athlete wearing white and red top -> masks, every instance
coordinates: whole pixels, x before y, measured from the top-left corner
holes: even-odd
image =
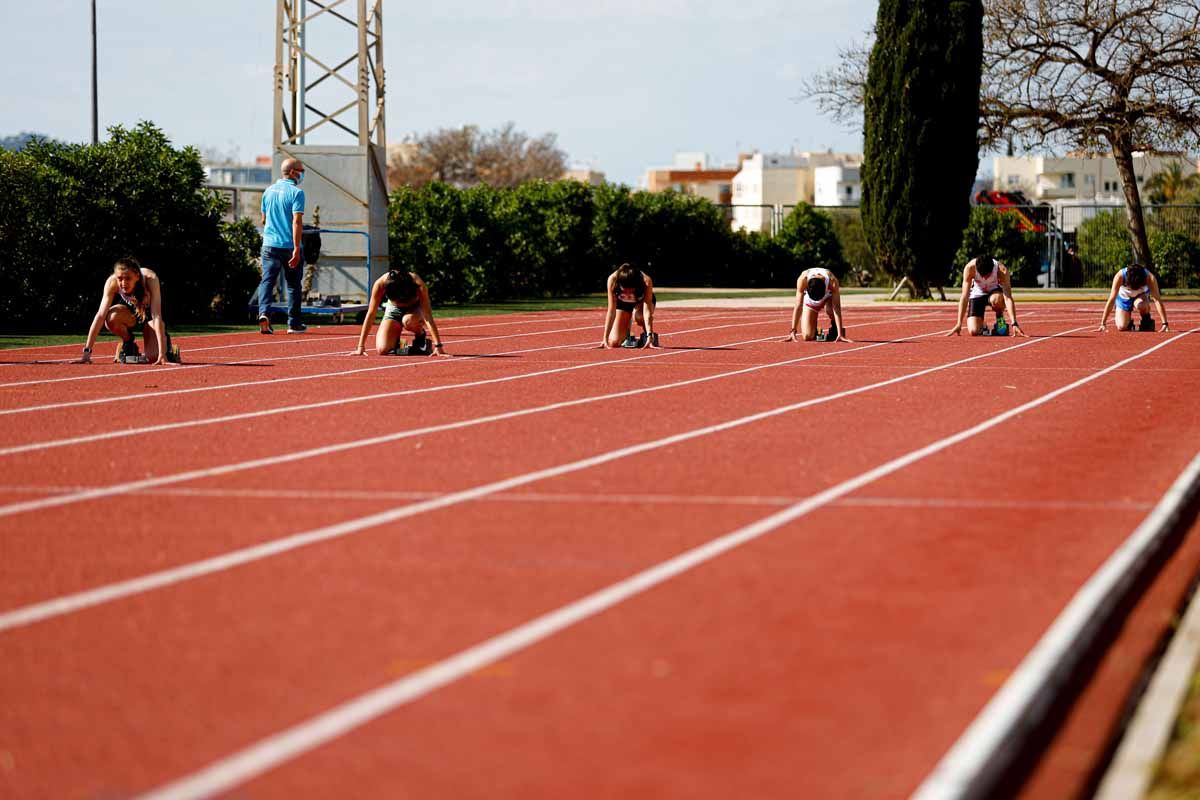
[[[1161,300],[1158,282],[1152,272],[1140,265],[1136,264],[1130,267],[1121,269],[1114,277],[1110,294],[1103,310],[1099,331],[1105,331],[1107,319],[1115,303],[1116,307],[1115,319],[1118,330],[1125,331],[1135,329],[1132,312],[1137,311],[1140,315],[1140,323],[1136,326],[1139,331],[1154,331],[1154,323],[1149,311],[1151,300],[1157,308],[1163,332],[1169,332],[1169,326],[1164,307]]]
[[[798,279],[790,333],[786,341],[796,341],[798,332],[803,341],[812,341],[816,339],[820,311],[824,309],[831,322],[830,335],[826,338],[846,342],[852,341],[845,336],[840,299],[840,284],[831,271],[823,268],[811,268],[802,272]]]
[[[1016,319],[1015,304],[1012,297],[1010,272],[1004,264],[984,254],[969,261],[963,269],[962,287],[956,324],[946,335],[958,335],[962,329],[965,316],[968,332],[972,337],[991,332],[997,335],[1008,335],[1004,328],[1004,310],[1006,306],[1009,317],[1008,327],[1014,336],[1026,336]],[[989,305],[996,315],[996,326],[989,332],[986,326],[984,316]]]
[[[654,329],[654,311],[656,304],[652,279],[638,268],[625,262],[607,278],[607,308],[601,347],[606,348],[649,346],[653,348],[659,347],[658,336]],[[642,336],[635,340],[630,333],[634,322],[642,327]]]

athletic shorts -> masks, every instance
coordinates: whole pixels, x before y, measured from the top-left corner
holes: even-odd
[[[1126,298],[1118,295],[1116,299],[1116,307],[1127,313],[1133,313],[1135,304],[1139,300],[1144,300],[1148,299],[1148,293],[1143,293],[1131,298]]]
[[[996,287],[987,294],[969,298],[970,304],[969,317],[974,317],[983,318],[986,310],[990,304],[990,297],[995,294],[1003,292],[1002,288]]]
[[[624,302],[620,300],[616,300],[616,309],[619,311],[623,311],[629,313],[633,313],[637,306],[642,305],[642,300],[635,303]],[[652,308],[656,308],[657,302],[657,296],[655,296],[651,301]]]
[[[398,307],[389,303],[385,307],[385,311],[384,320],[392,320],[397,322],[403,324],[403,317],[410,314],[419,314],[419,308],[415,306],[411,307]]]

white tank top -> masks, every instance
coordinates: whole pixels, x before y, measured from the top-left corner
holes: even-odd
[[[807,307],[818,309],[822,308],[832,294],[831,287],[833,276],[831,272],[823,268],[813,268],[808,271],[808,276],[810,280],[814,277],[823,277],[825,281],[825,293],[823,297],[815,301],[805,291],[804,302]]]
[[[1132,289],[1128,287],[1127,282],[1128,278],[1127,273],[1127,268],[1123,268],[1120,273],[1123,284],[1119,288],[1118,293],[1119,297],[1125,300],[1133,300],[1149,292],[1148,277],[1146,284],[1137,289]]]
[[[993,260],[993,268],[991,273],[985,277],[979,275],[977,270],[973,276],[970,296],[971,298],[989,295],[999,287],[999,272],[1000,268],[999,263]]]

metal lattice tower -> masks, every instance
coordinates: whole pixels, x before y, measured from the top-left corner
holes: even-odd
[[[295,156],[305,164],[306,222],[312,221],[318,208],[323,241],[317,290],[320,294],[367,295],[374,275],[387,269],[387,199],[382,0],[276,0],[273,149],[275,175],[284,159]]]
[[[357,145],[366,146],[374,138],[375,144],[386,148],[382,0],[374,0],[368,12],[368,0],[355,0],[357,18],[352,19],[336,9],[349,5],[350,0],[334,0],[325,4],[314,0],[277,0],[276,17],[274,119],[274,142],[279,146],[304,144],[307,134],[325,126],[337,127],[356,139]],[[313,25],[347,25],[356,31],[357,50],[335,62],[334,58],[319,59],[306,45],[308,28]],[[308,93],[330,79],[345,89],[348,102],[333,109],[318,109],[308,102]],[[357,130],[336,119],[351,108],[356,108]],[[351,80],[342,73],[352,66],[356,73]],[[316,121],[308,122],[308,111],[315,115]]]

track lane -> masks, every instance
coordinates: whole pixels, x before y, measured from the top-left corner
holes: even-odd
[[[390,790],[443,792],[452,787],[465,797],[526,788],[535,774],[538,788],[553,793],[592,777],[615,794],[686,783],[686,772],[702,771],[705,789],[696,796],[724,797],[749,785],[769,797],[801,790],[820,796],[892,796],[909,792],[922,775],[912,764],[938,757],[928,730],[962,721],[962,649],[976,659],[975,682],[994,690],[1014,656],[996,641],[1038,635],[1037,614],[1056,608],[1128,529],[1129,519],[1040,516],[1016,537],[1006,524],[1007,514],[985,517],[959,532],[951,520],[900,519],[893,531],[920,550],[895,553],[896,538],[872,536],[841,553],[823,554],[819,564],[796,560],[796,548],[752,555],[746,547],[586,625],[537,646],[539,656],[520,654],[492,666],[514,681],[467,680],[378,721],[246,786],[258,796],[285,796],[313,774],[336,762],[341,787],[372,785]],[[840,616],[824,607],[814,611],[809,588],[827,588],[832,565],[847,586],[873,588],[869,598],[857,587],[847,598],[875,618],[863,652],[863,630],[850,625],[841,631],[842,649],[825,623]],[[1092,539],[1060,540],[1037,561],[1022,560],[1023,547],[1082,523],[1104,528]],[[789,638],[802,642],[822,641],[816,657],[834,654],[834,663],[812,664],[814,651],[800,647],[787,665],[773,664],[775,644]],[[757,617],[779,603],[780,592],[792,594],[792,604],[770,638]],[[889,659],[902,655],[923,658],[920,680],[888,670]],[[698,615],[696,609],[713,610],[712,586],[732,586],[716,605],[741,609],[727,620]],[[804,705],[778,709],[798,683],[798,673],[817,684],[803,694]],[[870,663],[875,672],[833,687],[827,685],[860,660]],[[822,698],[837,698],[826,714],[852,728],[842,734],[821,724]],[[907,710],[897,698],[940,698],[934,709]],[[994,597],[1020,585],[1019,608],[998,607]],[[628,691],[630,663],[642,664],[642,695]],[[714,717],[696,708],[696,697],[712,698],[723,712]],[[791,568],[809,569],[814,586],[795,587]],[[451,753],[462,769],[438,771],[437,754]],[[931,585],[943,593],[937,619],[929,619]],[[816,628],[803,636],[797,614],[809,615]],[[949,460],[952,475],[962,460],[945,451],[932,458]],[[912,632],[936,634],[935,643],[910,641]],[[715,652],[719,675],[700,669]],[[956,547],[960,552],[948,569],[943,549]],[[698,573],[731,568],[735,575],[701,577]],[[481,721],[481,708],[490,708],[502,719]],[[877,606],[880,595],[898,601],[899,608]],[[899,652],[875,651],[877,638]],[[643,643],[646,649],[630,653],[630,639]],[[887,690],[862,697],[862,686]],[[861,565],[863,544],[875,546]],[[783,542],[783,530],[762,544]],[[531,735],[541,746],[530,759]],[[670,747],[684,731],[686,745]],[[936,584],[954,575],[948,590]],[[908,732],[898,747],[896,729]],[[740,636],[748,626],[759,638]],[[388,744],[404,741],[402,754]],[[946,662],[930,663],[930,651]],[[736,664],[722,658],[738,652]],[[825,530],[847,530],[833,522]]]
[[[706,517],[708,516],[707,514]]]
[[[90,515],[111,514],[125,502],[112,492],[187,480],[223,481],[230,468],[218,465],[216,474],[183,473],[174,478],[153,478],[114,485],[110,490],[94,490],[74,496],[57,495],[40,500],[26,496],[7,506],[8,516],[0,519],[0,541],[13,552],[22,552],[22,572],[0,583],[6,606],[37,591],[45,576],[70,578],[32,566],[40,563],[49,566],[69,553],[79,557],[94,551],[98,560],[125,565],[121,553],[130,552],[135,556],[161,526],[155,518],[137,515],[118,531],[99,531],[77,523],[83,513],[61,508],[62,503],[88,501]],[[577,429],[578,436],[565,436],[552,452],[532,452],[543,460],[530,463],[528,449],[504,450],[507,460],[500,459],[489,438],[482,438],[470,427],[438,434],[433,445],[456,456],[451,462],[436,458],[424,464],[413,485],[431,479],[443,486],[462,486],[461,471],[478,476],[495,475],[497,479],[538,465],[549,468],[561,462],[563,454],[573,452],[582,458],[619,442],[618,436],[635,443],[643,433],[636,427],[611,432],[597,427],[589,404],[571,400],[565,409],[549,407],[563,435]],[[357,486],[388,485],[396,479],[391,473],[365,473],[357,468],[364,455],[353,451],[341,454],[327,453],[314,464],[308,451],[301,451],[300,480],[321,485],[337,485],[337,481],[355,481]],[[706,384],[719,374],[702,376],[698,385],[677,388],[678,380],[654,387],[642,385],[617,394],[640,395],[647,392],[664,415],[677,407],[696,404],[689,417],[702,421],[727,418],[723,407],[704,409],[709,397]],[[522,411],[508,413],[509,421],[496,420],[487,426],[496,428],[501,441],[536,441],[543,423]],[[183,536],[173,544],[173,554],[180,559],[199,557],[213,545],[203,536]],[[21,519],[34,511],[47,523],[60,511],[62,537],[46,537],[28,528]],[[280,475],[259,469],[232,473],[243,487],[279,486]],[[390,459],[419,458],[427,436],[407,436],[409,443],[388,449]],[[275,526],[242,527],[237,531],[249,543],[269,541]],[[852,348],[841,351],[826,351],[795,358],[822,360],[857,354]],[[755,403],[766,409],[776,404],[771,391],[754,391]],[[862,385],[862,375],[838,374],[850,389]],[[23,474],[32,481],[40,476],[32,463],[23,465]],[[185,517],[174,527],[205,525],[205,521]],[[279,468],[296,469],[276,457],[271,459]],[[895,375],[895,369],[880,367],[885,378]],[[478,400],[470,401],[472,414],[479,411]],[[760,373],[765,364],[751,368]],[[58,591],[71,591],[69,583]],[[818,388],[828,391],[828,382]]]

